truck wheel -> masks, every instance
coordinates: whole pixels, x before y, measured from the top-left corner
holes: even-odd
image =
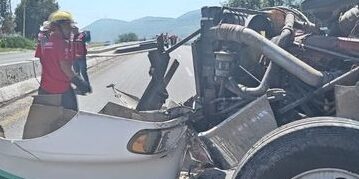
[[[250,151],[249,150],[237,168],[233,178],[240,179],[359,179],[359,122],[347,119],[332,117],[319,117],[317,118],[306,119],[290,123],[281,127],[270,133],[257,142]]]

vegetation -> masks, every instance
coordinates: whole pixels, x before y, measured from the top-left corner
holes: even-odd
[[[129,42],[133,41],[137,41],[139,40],[138,36],[134,33],[130,32],[132,33],[127,33],[119,35],[118,40],[117,39],[116,43]]]
[[[35,47],[35,41],[31,40],[28,39],[20,36],[8,36],[6,37],[1,37],[0,40],[0,49],[1,51],[5,51],[5,49],[13,48],[18,49],[34,49]],[[6,51],[8,51],[7,49]]]
[[[229,0],[224,4],[227,6],[234,7],[238,7],[254,9],[259,9],[265,7],[277,6],[286,5],[288,6],[293,5],[298,5],[304,0]]]
[[[15,25],[14,23],[14,19],[12,15],[11,8],[11,4],[10,0],[0,0],[0,35],[5,34],[10,34],[14,32]]]
[[[25,49],[35,49],[35,40],[30,39],[36,39],[39,28],[42,23],[47,19],[50,14],[58,9],[58,4],[56,0],[21,0],[21,2],[16,8],[15,13],[15,17],[12,12],[11,7],[11,0],[0,0],[0,52],[7,51],[11,51]],[[18,35],[14,35],[17,31],[17,34],[21,34],[23,30],[23,25],[24,13],[25,11],[25,34],[26,38]]]
[[[39,27],[41,26],[43,22],[47,20],[49,15],[53,12],[57,10],[59,8],[58,4],[56,0],[21,0],[21,3],[16,7],[15,12],[15,16],[16,16],[15,20],[16,26],[15,30],[21,33],[23,30],[24,10],[25,8],[25,36],[28,38],[32,38],[32,39],[36,38],[39,31]]]

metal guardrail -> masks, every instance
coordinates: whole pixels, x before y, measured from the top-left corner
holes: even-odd
[[[119,48],[123,48],[137,45],[141,43],[145,43],[152,42],[152,40],[148,40],[150,41],[141,41],[129,42],[117,44],[112,45],[109,47],[107,47],[99,49],[90,49],[88,50],[88,54],[92,54],[103,53],[111,51],[113,51]]]

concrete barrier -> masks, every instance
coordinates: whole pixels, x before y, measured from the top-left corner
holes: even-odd
[[[41,73],[41,68],[39,60],[27,60],[29,61],[25,61],[17,63],[8,64],[0,65],[0,88],[27,80],[33,78],[35,78],[35,76],[39,76]]]
[[[34,92],[39,88],[39,84],[40,78],[33,78],[17,83],[15,83],[11,85],[0,88],[0,104],[5,104],[11,101],[13,101],[20,98],[25,95],[30,94]]]

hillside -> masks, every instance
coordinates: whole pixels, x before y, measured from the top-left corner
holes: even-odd
[[[199,28],[200,24],[200,10],[196,10],[187,13],[177,18],[155,17],[149,16],[134,20],[130,22],[114,19],[100,19],[83,28],[83,30],[87,30],[91,31],[92,41],[95,42],[113,41],[117,39],[118,35],[125,33],[132,32],[136,33],[140,38],[151,38],[158,34],[163,32],[167,32],[171,34],[175,34],[181,37],[185,37]]]

